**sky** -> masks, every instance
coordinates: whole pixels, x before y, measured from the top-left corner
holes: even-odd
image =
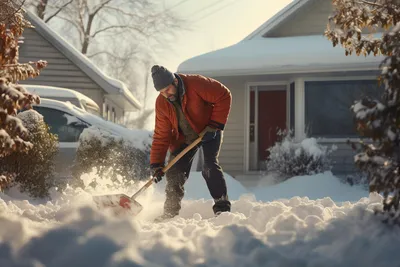
[[[176,71],[180,63],[189,58],[232,45],[240,41],[278,12],[293,0],[281,0],[277,1],[269,0],[204,0],[200,1],[196,0],[165,0],[165,4],[166,8],[170,8],[181,17],[190,19],[188,26],[192,30],[183,32],[176,42],[175,49],[165,54],[167,54],[164,58],[160,58],[159,64],[164,65],[172,71]]]

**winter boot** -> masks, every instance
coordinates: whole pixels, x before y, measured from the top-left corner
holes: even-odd
[[[222,198],[221,199],[215,200],[215,205],[214,203],[213,209],[215,216],[217,216],[221,214],[223,212],[230,212],[231,210],[231,204],[229,200]]]

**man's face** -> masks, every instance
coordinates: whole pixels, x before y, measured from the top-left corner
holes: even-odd
[[[171,101],[176,101],[177,97],[177,87],[175,84],[175,83],[166,87],[159,91],[164,97]]]

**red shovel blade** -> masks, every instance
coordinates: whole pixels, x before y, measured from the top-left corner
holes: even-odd
[[[143,207],[140,203],[128,196],[124,194],[114,194],[110,195],[107,195],[93,196],[93,199],[99,209],[111,209],[117,214],[125,213],[126,214],[136,215],[140,213],[143,208]]]

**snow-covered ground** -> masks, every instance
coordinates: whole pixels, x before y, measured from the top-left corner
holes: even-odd
[[[249,192],[227,174],[227,181],[232,203],[232,212],[214,217],[211,210],[212,203],[200,173],[192,173],[186,187],[187,191],[180,216],[168,222],[153,224],[152,219],[162,212],[164,183],[150,187],[138,200],[146,208],[135,218],[122,216],[116,217],[107,212],[97,210],[91,200],[91,195],[105,193],[105,189],[89,190],[67,190],[61,194],[54,192],[52,202],[40,202],[14,192],[0,195],[0,266],[11,267],[51,267],[150,266],[182,266],[213,267],[252,266],[399,266],[400,229],[382,224],[373,214],[372,209],[381,205],[381,196],[364,191],[360,188],[343,185],[329,172],[313,176],[296,177],[283,183]],[[137,188],[121,188],[116,187],[111,191],[132,194]],[[84,178],[87,182],[95,176],[89,175]]]

